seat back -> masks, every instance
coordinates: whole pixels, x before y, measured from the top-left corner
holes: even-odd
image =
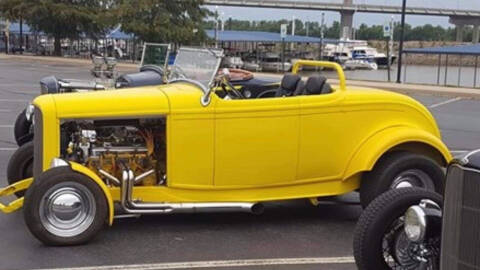
[[[305,88],[305,94],[308,95],[312,95],[325,94],[332,93],[332,90],[330,85],[326,82],[327,78],[323,76],[319,75],[315,75],[317,76],[313,76],[309,77],[306,83]]]
[[[297,84],[301,81],[301,77],[299,75],[295,74],[285,74],[282,79],[280,86],[275,95],[277,97],[286,96],[292,96],[297,88]]]

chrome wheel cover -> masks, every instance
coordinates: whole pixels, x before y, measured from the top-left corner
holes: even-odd
[[[75,182],[64,182],[51,187],[42,197],[39,209],[40,220],[44,228],[49,232],[60,237],[74,237],[86,231],[93,223],[96,211],[95,199],[91,191],[85,186]]]
[[[423,171],[419,169],[411,169],[404,171],[397,175],[394,179],[390,187],[392,189],[411,187],[418,187],[433,191],[435,190],[434,182],[428,174]]]

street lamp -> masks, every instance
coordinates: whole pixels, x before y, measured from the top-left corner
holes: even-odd
[[[405,22],[406,4],[406,0],[403,0],[402,8],[401,23],[400,41],[399,48],[398,68],[397,73],[397,83],[401,83],[401,76],[402,62],[403,50],[404,42]]]

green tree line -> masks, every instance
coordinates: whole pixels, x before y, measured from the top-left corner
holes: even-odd
[[[97,40],[105,37],[108,32],[120,24],[123,31],[134,34],[138,39],[151,42],[188,43],[202,41],[205,37],[202,21],[209,16],[210,12],[203,6],[203,0],[0,0],[0,16],[12,21],[27,23],[34,31],[42,32],[54,38],[55,55],[61,55],[61,40],[66,38],[75,39],[85,36]]]
[[[408,41],[454,41],[456,37],[456,30],[452,27],[445,28],[441,26],[434,26],[430,24],[414,27],[406,23],[405,30],[405,39]],[[280,32],[280,24],[289,24],[288,32],[291,33],[292,22],[289,20],[271,20],[253,21],[228,19],[224,21],[224,29],[229,30],[264,31],[271,32]],[[383,25],[375,25],[369,26],[365,24],[361,24],[355,31],[355,38],[362,40],[378,40],[385,39],[383,36]],[[304,22],[297,19],[295,22],[295,35],[307,35],[317,37],[321,37],[321,26],[319,22]],[[332,25],[324,27],[324,37],[337,39],[340,37],[341,27],[339,21],[334,21]],[[399,23],[395,23],[394,33],[394,37],[397,41],[400,36],[400,27]],[[215,27],[215,20],[210,20],[205,22],[205,28],[212,29]],[[466,28],[465,37],[469,41],[473,33],[473,28]]]

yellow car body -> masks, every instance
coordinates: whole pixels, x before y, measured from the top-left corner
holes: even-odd
[[[386,91],[347,87],[343,73],[339,69],[340,85],[333,87],[333,93],[322,95],[235,100],[225,100],[211,92],[209,105],[202,105],[200,101],[204,93],[195,85],[185,82],[131,89],[68,94],[42,95],[34,100],[36,122],[42,135],[35,137],[35,150],[34,179],[50,168],[52,160],[60,156],[60,124],[63,119],[109,119],[166,116],[166,128],[167,184],[159,186],[134,186],[132,196],[136,201],[180,203],[225,202],[256,202],[327,196],[343,194],[359,189],[363,174],[371,170],[382,156],[391,151],[403,150],[427,156],[442,166],[446,165],[452,158],[447,148],[441,140],[439,129],[430,112],[422,105],[410,97]],[[101,187],[109,206],[109,223],[113,223],[113,205],[120,200],[120,188],[107,184],[95,172],[80,164],[72,162],[71,169],[87,176]],[[318,65],[338,68],[333,63],[298,61],[293,72],[298,70],[298,65]],[[7,213],[13,209],[3,205],[0,209]],[[20,201],[10,207],[18,208],[22,206]],[[9,189],[10,194],[16,190]]]

